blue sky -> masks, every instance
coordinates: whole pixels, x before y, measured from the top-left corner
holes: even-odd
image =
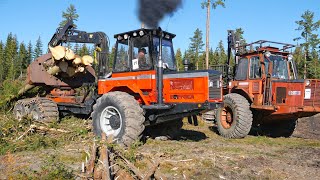
[[[89,32],[102,31],[106,33],[111,40],[111,46],[115,42],[113,38],[114,34],[140,28],[141,24],[137,15],[137,0],[49,0],[0,0],[0,14],[1,20],[0,33],[0,40],[5,41],[8,33],[11,32],[17,35],[19,42],[23,41],[27,43],[30,41],[34,44],[40,35],[44,45],[46,45],[55,31],[62,19],[61,14],[70,4],[74,4],[77,10],[79,17],[77,24],[79,29]],[[242,27],[245,32],[244,37],[250,42],[262,39],[290,43],[295,43],[292,39],[300,35],[296,30],[297,26],[294,21],[299,20],[304,11],[309,10],[314,12],[316,21],[320,19],[320,4],[318,0],[226,0],[226,8],[219,8],[211,11],[211,21],[210,46],[214,48],[221,39],[225,42],[227,30]],[[189,38],[193,36],[194,31],[198,28],[203,31],[203,39],[205,42],[205,33],[206,11],[200,7],[200,3],[204,0],[183,0],[183,6],[173,16],[164,18],[160,23],[161,28],[178,35],[174,40],[175,48],[187,49],[190,42]]]

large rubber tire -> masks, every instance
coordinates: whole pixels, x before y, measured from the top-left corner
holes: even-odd
[[[217,125],[218,131],[220,135],[226,138],[242,138],[246,136],[247,136],[250,131],[252,125],[253,117],[252,112],[250,109],[250,105],[246,98],[238,94],[232,93],[231,94],[225,95],[224,98],[224,108],[219,108],[217,111]]]
[[[261,124],[260,127],[261,134],[266,136],[275,138],[280,137],[290,137],[293,133],[296,127],[297,123],[297,117],[296,119],[284,120],[279,120],[279,122],[270,123],[266,124]]]
[[[133,96],[123,92],[116,91],[105,94],[99,98],[98,98],[96,103],[93,107],[93,111],[91,115],[93,120],[93,129],[95,134],[100,138],[103,131],[108,136],[112,136],[116,143],[127,146],[129,146],[136,140],[140,139],[141,135],[145,128],[144,123],[145,119],[143,110]]]

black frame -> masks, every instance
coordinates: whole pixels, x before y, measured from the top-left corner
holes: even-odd
[[[135,72],[144,71],[155,70],[157,65],[157,61],[156,56],[154,59],[153,56],[154,52],[155,54],[153,47],[154,46],[153,39],[154,37],[159,38],[159,32],[162,32],[163,34],[164,39],[169,40],[172,44],[172,40],[175,36],[175,34],[163,31],[160,29],[141,29],[137,30],[124,33],[114,35],[114,39],[115,37],[117,39],[116,43],[115,54],[113,61],[113,71],[115,68],[117,55],[118,53],[118,47],[119,41],[124,40],[122,39],[118,40],[118,37],[122,37],[123,39],[126,34],[128,36],[129,46],[129,59],[132,59],[133,55],[133,49],[132,42],[131,38],[134,38],[139,35],[134,36],[133,33],[138,33],[142,31],[145,34],[142,36],[148,36],[149,38],[149,47],[148,45],[149,51],[149,57],[151,61],[152,65],[151,65],[150,69],[143,69],[133,70],[132,67],[132,61],[129,61],[129,71],[117,71],[112,73]],[[172,56],[173,62],[175,67],[177,67],[176,61],[175,58],[173,44],[172,46],[171,44]],[[171,38],[166,38],[168,36]]]

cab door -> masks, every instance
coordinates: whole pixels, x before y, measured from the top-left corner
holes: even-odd
[[[237,66],[235,75],[234,80],[232,83],[232,87],[236,89],[239,89],[247,93],[247,94],[249,93],[250,85],[248,77],[249,67],[249,59],[247,58],[241,58]]]
[[[252,96],[254,100],[258,101],[257,104],[261,104],[262,102],[262,81],[261,64],[259,56],[252,56],[250,57],[249,72],[249,92],[251,96]]]

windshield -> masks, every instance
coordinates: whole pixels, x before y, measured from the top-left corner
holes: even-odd
[[[163,39],[162,42],[162,59],[165,64],[166,68],[168,68],[172,70],[175,70],[176,68],[174,53],[171,40]],[[154,50],[153,57],[154,55],[153,59],[154,59],[156,63],[154,64],[156,65],[158,60],[159,44],[159,39],[158,37],[154,37],[153,40],[153,52]]]
[[[272,62],[273,65],[272,70],[272,78],[283,79],[289,79],[288,72],[288,65],[287,60],[285,60],[282,56],[272,55],[269,57],[265,57],[264,64],[265,62],[265,72],[268,72],[270,62]]]

